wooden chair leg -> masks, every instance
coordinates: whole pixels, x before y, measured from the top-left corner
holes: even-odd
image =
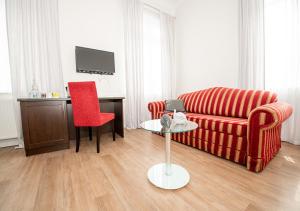
[[[75,130],[76,128],[76,154],[79,150],[80,144],[80,127],[76,127]]]
[[[97,127],[96,132],[97,130],[96,134],[97,132],[97,153],[101,152],[100,151],[100,127]]]
[[[92,127],[89,127],[89,133],[90,141],[93,140],[93,132]]]
[[[115,120],[112,120],[112,129],[113,141],[115,141]]]

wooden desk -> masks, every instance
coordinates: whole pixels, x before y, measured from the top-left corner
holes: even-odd
[[[71,140],[75,139],[75,128],[73,122],[72,106],[70,98],[19,98],[20,105],[25,149],[26,156],[69,148]],[[124,97],[107,97],[105,98],[99,98],[100,104],[100,110],[103,112],[111,112],[115,113],[115,131],[119,136],[124,137],[124,128],[123,103]],[[101,128],[101,133],[111,131],[110,124],[107,124]],[[82,137],[89,135],[88,134],[88,127],[81,130]]]

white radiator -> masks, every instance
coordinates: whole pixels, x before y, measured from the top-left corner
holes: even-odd
[[[14,111],[12,97],[10,94],[0,94],[0,147],[3,147],[17,144],[17,131],[15,121]]]

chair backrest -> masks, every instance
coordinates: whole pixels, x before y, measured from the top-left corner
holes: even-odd
[[[268,91],[256,90],[249,90],[237,89],[221,87],[215,87],[190,93],[184,94],[177,98],[184,100],[184,105],[187,112],[198,113],[213,115],[235,117],[244,118],[248,118],[251,111],[257,107],[266,104],[272,103],[277,101],[277,94]]]
[[[86,82],[69,82],[68,85],[72,103],[72,105],[74,121],[75,126],[80,124],[82,123],[86,124],[93,123],[94,119],[99,116],[100,110],[99,102],[95,83],[96,82],[90,81]]]

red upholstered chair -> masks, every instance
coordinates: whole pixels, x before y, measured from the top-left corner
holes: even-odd
[[[111,122],[112,128],[113,140],[115,140],[115,134],[114,125],[115,113],[104,113],[100,112],[99,100],[98,99],[95,82],[90,82],[69,82],[68,85],[72,103],[74,123],[76,131],[76,152],[80,151],[79,150],[80,142],[80,127],[88,127],[90,134],[90,141],[91,139],[91,128],[96,126],[97,134],[97,153],[99,153],[100,131],[100,126]]]

